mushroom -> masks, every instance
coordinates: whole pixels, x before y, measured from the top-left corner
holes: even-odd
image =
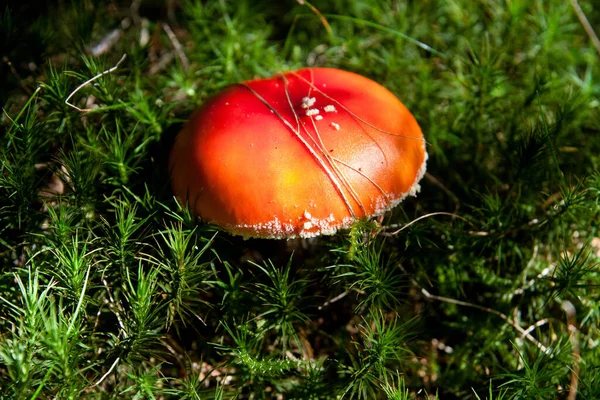
[[[170,157],[172,188],[177,198],[205,221],[218,225],[233,234],[246,237],[288,239],[334,234],[338,229],[347,228],[357,219],[378,216],[397,205],[408,195],[415,195],[419,190],[419,181],[424,174],[427,155],[423,135],[415,119],[405,106],[389,91],[377,83],[358,74],[332,68],[307,68],[274,76],[270,78],[247,81],[230,87],[208,100],[190,119],[176,138]]]

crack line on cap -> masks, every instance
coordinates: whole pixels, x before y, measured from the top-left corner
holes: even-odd
[[[343,173],[337,166],[333,160],[324,144],[312,115],[309,116],[319,142],[315,140],[307,128],[303,124],[302,126],[307,136],[311,139],[313,143],[320,151],[323,156],[327,161],[334,174],[341,182],[345,188],[350,194],[353,200],[358,206],[364,216],[367,216],[365,208],[356,191],[345,175]],[[289,82],[286,76],[282,74],[281,77],[284,82],[284,87],[287,100],[293,115],[297,121],[299,120],[289,93]],[[352,207],[350,206],[350,202],[346,199],[340,187],[338,190],[344,201],[349,213],[353,218],[357,218]],[[308,87],[308,92],[307,97],[310,98],[314,85],[314,73],[313,69],[308,69],[310,76],[310,81]],[[314,97],[311,103],[314,105]],[[308,83],[305,79],[304,83]],[[316,89],[318,93],[320,91]],[[298,134],[300,131],[298,128]]]
[[[313,138],[308,129],[304,125],[303,127],[307,134],[313,141],[322,153],[329,164],[341,181],[344,186],[358,206],[365,217],[367,214],[363,204],[359,197],[357,192],[347,178],[335,163],[335,159],[328,153],[320,135],[318,128],[314,120],[311,118],[312,123],[317,137],[319,141],[318,142]]]
[[[290,72],[295,76],[309,85],[313,89],[322,95],[326,98],[334,102],[347,112],[354,118],[368,126],[380,132],[393,136],[401,137],[407,139],[417,140],[423,142],[424,144],[428,144],[424,138],[417,138],[417,137],[394,133],[380,128],[370,123],[364,119],[360,117],[347,108],[341,103],[332,97],[328,95],[319,89],[316,85],[300,75],[296,72]]]
[[[310,118],[320,143],[318,143],[303,123],[302,127],[315,146],[328,163],[329,166],[332,170],[328,172],[325,165],[323,167],[328,173],[329,177],[333,182],[332,175],[338,178],[357,204],[366,217],[366,213],[363,205],[352,186],[334,163],[326,149],[312,116]],[[295,110],[289,91],[289,82],[284,74],[280,76],[284,83],[284,91],[291,111],[297,121],[299,120],[298,116]],[[342,190],[341,185],[337,189],[344,202],[349,213],[353,218],[357,218],[351,205]],[[311,78],[311,81],[314,81],[313,71],[309,70]],[[310,97],[313,88],[309,86],[308,96]],[[298,130],[297,135],[300,135],[300,130]]]
[[[341,160],[337,158],[331,158],[335,161],[349,168],[362,176],[375,186],[377,190],[379,190],[383,196],[388,197],[388,193],[387,195],[384,190],[373,180],[367,175],[358,169]]]
[[[295,130],[291,123],[281,115],[278,111],[253,89],[244,83],[237,83],[247,89],[258,99],[272,111],[294,134],[297,137],[313,156],[335,186],[352,217],[356,219],[356,217],[352,208],[333,172],[328,167],[315,150],[302,136],[299,131]],[[291,101],[289,94],[286,89],[286,96],[288,96],[288,101]],[[297,117],[296,113],[293,114]]]

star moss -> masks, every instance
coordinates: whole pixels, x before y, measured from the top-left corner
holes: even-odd
[[[0,69],[0,100],[3,105],[0,143],[0,398],[178,399],[221,398],[375,399],[452,398],[509,399],[599,398],[600,236],[598,232],[600,181],[600,54],[582,20],[599,27],[600,13],[587,1],[531,0],[495,1],[286,1],[186,1],[41,2],[35,8],[14,2],[2,8],[0,20],[4,53]],[[334,236],[304,241],[241,240],[202,223],[174,199],[169,187],[168,154],[175,135],[192,111],[228,84],[309,66],[335,67],[356,72],[385,85],[407,105],[423,129],[430,157],[419,197],[406,201],[381,221],[362,221]]]

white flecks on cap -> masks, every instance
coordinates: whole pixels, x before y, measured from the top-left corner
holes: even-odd
[[[319,114],[319,110],[317,109],[307,109],[306,111],[306,115],[309,116],[311,116]]]
[[[324,107],[324,111],[327,112],[337,112],[337,111],[334,105],[328,105]]]
[[[349,228],[356,219],[349,215],[343,217],[339,220],[331,213],[327,218],[319,218],[315,217],[306,209],[302,214],[295,219],[289,219],[286,221],[280,221],[275,215],[271,221],[254,224],[232,224],[225,227],[231,233],[243,236],[244,238],[257,237],[272,239],[278,239],[309,238],[321,235],[332,235],[341,229]],[[399,193],[383,194],[372,201],[369,207],[374,212],[368,217],[376,217],[395,207],[408,196],[414,196],[420,191],[420,186],[419,182],[426,172],[426,163],[429,155],[425,152],[424,160],[410,189],[405,193]]]
[[[308,108],[312,107],[315,103],[316,102],[316,98],[312,97],[305,97],[302,99],[301,108]]]
[[[334,122],[332,122],[331,125],[335,130],[339,131],[340,129],[340,125]]]
[[[317,115],[315,118],[315,120],[322,120],[323,118],[323,116],[321,115]]]
[[[408,193],[409,196],[416,196],[416,194],[420,192],[421,187],[419,183],[415,183],[410,189]]]

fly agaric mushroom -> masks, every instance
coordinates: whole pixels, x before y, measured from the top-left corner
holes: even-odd
[[[415,119],[405,106],[389,91],[374,81],[354,73],[330,68],[313,68],[277,75],[271,78],[252,80],[229,87],[206,102],[191,118],[177,137],[170,156],[172,187],[175,195],[205,221],[221,226],[232,234],[262,238],[304,238],[334,233],[339,229],[349,227],[356,219],[377,216],[394,207],[408,195],[415,195],[419,190],[419,181],[424,174],[427,155],[423,135]]]

